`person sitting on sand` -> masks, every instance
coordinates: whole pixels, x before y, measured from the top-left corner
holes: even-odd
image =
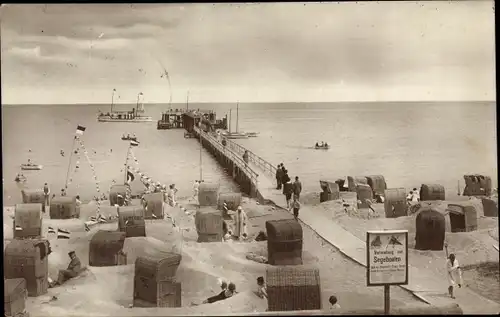
[[[229,283],[228,287],[217,295],[211,297],[202,302],[204,303],[202,304],[211,303],[212,303],[229,298],[233,296],[236,292],[236,288],[234,283]]]
[[[317,147],[319,147],[319,143],[317,141],[315,145]]]
[[[333,310],[339,309],[341,308],[339,304],[338,305],[338,300],[336,296],[332,295],[331,297],[330,295],[329,301],[330,305],[330,309]]]
[[[77,276],[81,273],[82,269],[80,260],[79,259],[76,255],[75,251],[72,251],[68,253],[68,254],[71,260],[66,270],[61,270],[59,271],[58,280],[56,281],[51,282],[49,286],[53,287],[56,285],[61,285],[68,280]]]
[[[261,298],[268,298],[267,289],[267,287],[263,277],[261,276],[257,278],[257,283],[258,289],[256,294]]]

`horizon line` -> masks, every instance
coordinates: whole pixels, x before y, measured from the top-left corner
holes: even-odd
[[[415,103],[419,102],[438,103],[468,102],[496,102],[496,100],[409,100],[367,101],[343,100],[345,101],[285,101],[275,102],[263,101],[243,102],[239,101],[240,104],[300,104],[307,103],[314,104],[337,103]],[[111,105],[111,103],[97,103],[99,102],[85,103],[79,102],[77,103],[1,103],[2,106],[38,106],[71,105],[85,105],[89,106],[106,105]],[[202,101],[200,102],[192,102],[189,104],[230,104],[236,102],[221,102],[217,101],[213,102],[208,102]],[[148,102],[143,104],[145,105],[152,104],[167,104],[170,102]],[[112,105],[136,105],[134,101],[129,103],[115,103]],[[180,104],[185,105],[185,102],[173,102],[170,104],[175,105]]]

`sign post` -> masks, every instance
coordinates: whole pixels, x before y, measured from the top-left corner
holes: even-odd
[[[367,231],[366,245],[367,255],[367,286],[384,286],[384,311],[387,316],[390,312],[390,285],[408,285],[408,230],[383,230],[381,231]]]

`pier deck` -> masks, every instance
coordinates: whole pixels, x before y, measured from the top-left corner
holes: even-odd
[[[455,292],[456,300],[449,298],[447,292],[448,282],[446,276],[437,276],[432,272],[409,265],[409,283],[400,287],[409,291],[416,297],[429,304],[439,306],[447,305],[457,302],[466,314],[484,313],[489,314],[496,314],[500,312],[500,304],[483,297],[465,287]],[[366,267],[366,242],[360,239],[324,215],[317,212],[310,207],[302,205],[299,219],[332,245],[345,255],[362,266]],[[277,190],[275,178],[276,167],[251,151],[232,141],[228,140],[227,147],[233,152],[241,155],[246,151],[248,152],[249,164],[253,171],[260,171],[258,191],[264,200],[268,200],[286,210],[286,202],[281,190]],[[482,307],[479,313],[477,307]],[[443,259],[443,267],[445,263]]]
[[[241,190],[253,198],[258,198],[259,196],[258,188],[259,184],[259,175],[250,165],[245,163],[240,155],[229,148],[223,145],[213,136],[194,126],[192,132],[196,138],[200,141],[207,151],[214,156],[217,161],[222,165],[239,185]]]

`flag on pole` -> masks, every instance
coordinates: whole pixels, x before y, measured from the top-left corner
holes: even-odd
[[[70,232],[66,230],[60,229],[58,229],[57,238],[58,239],[70,239]]]
[[[54,229],[55,228],[49,227],[48,228],[48,233],[51,234],[55,234],[56,233]]]
[[[77,127],[76,134],[79,135],[83,135],[85,130],[86,130],[86,127],[85,127],[78,125]]]
[[[130,146],[138,146],[139,144],[139,142],[132,140],[130,142]]]

